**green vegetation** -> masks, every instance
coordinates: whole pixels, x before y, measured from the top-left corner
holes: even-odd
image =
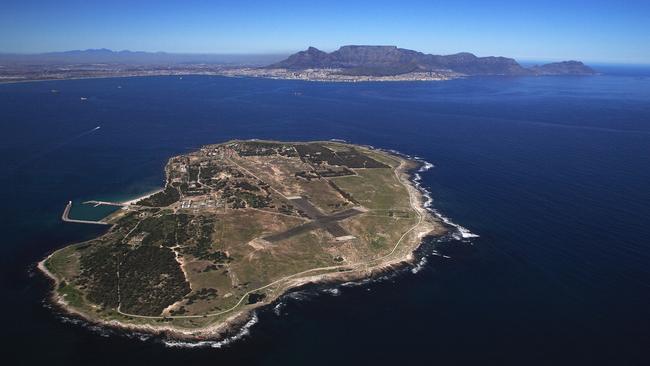
[[[121,310],[128,313],[147,315],[160,315],[163,309],[181,299],[190,292],[190,286],[185,280],[184,275],[179,266],[172,251],[166,248],[147,246],[142,246],[127,253],[120,265],[120,300]]]
[[[106,307],[117,307],[119,303],[118,296],[118,279],[117,275],[118,267],[118,258],[121,256],[124,249],[118,246],[97,244],[91,249],[86,251],[81,257],[80,261],[81,265],[81,272],[77,279],[76,283],[85,289],[87,299],[93,303]]]
[[[159,245],[171,247],[190,239],[190,234],[188,233],[187,226],[190,222],[190,216],[183,214],[168,214],[164,215],[148,217],[141,221],[137,231],[147,234],[142,241],[142,245]]]
[[[386,239],[386,238],[378,236],[376,236],[372,238],[370,243],[374,250],[380,249],[385,247]]]
[[[247,207],[259,208],[263,208],[268,206],[271,200],[268,196],[266,197],[258,195],[245,191],[241,191],[234,194],[235,199],[245,202]]]
[[[391,210],[411,210],[409,203],[407,190],[398,180],[392,169],[365,169],[357,171],[357,176],[351,176],[332,178],[338,187],[348,193],[363,206],[370,209]]]
[[[136,204],[143,206],[160,207],[165,207],[170,205],[176,202],[180,199],[180,194],[177,189],[171,186],[167,186],[164,190],[144,199],[140,200]]]
[[[72,285],[69,284],[64,281],[62,281],[59,285],[56,291],[58,292],[69,305],[74,307],[78,307],[82,306],[84,302],[82,293],[76,288]]]
[[[82,245],[77,244],[77,245],[70,246],[56,252],[56,253],[46,260],[45,265],[48,270],[54,273],[59,273],[65,278],[73,278],[79,272],[79,255],[77,252]]]

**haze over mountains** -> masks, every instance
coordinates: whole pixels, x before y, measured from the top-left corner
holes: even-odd
[[[310,69],[343,69],[347,75],[396,75],[410,72],[431,71],[450,71],[467,75],[530,75],[595,74],[594,70],[578,61],[566,61],[525,68],[512,58],[502,57],[477,57],[471,53],[465,52],[449,55],[434,55],[391,46],[348,45],[330,53],[325,52],[313,47],[296,53],[283,60],[286,55],[276,54],[181,54],[161,52],[123,51],[114,51],[107,49],[93,49],[33,54],[0,54],[0,64],[87,64],[96,63],[146,65],[209,64],[251,66],[266,66],[270,68],[284,68],[293,70]]]
[[[578,61],[567,61],[542,65],[529,68],[525,68],[512,58],[500,57],[478,57],[470,53],[459,53],[451,55],[433,55],[394,46],[378,46],[350,45],[341,47],[336,51],[329,53],[310,47],[306,50],[293,54],[283,61],[270,65],[269,68],[283,68],[296,70],[311,69],[342,69],[343,73],[350,75],[367,75],[378,76],[403,74],[412,72],[449,71],[465,75],[509,75],[513,76],[538,75],[588,75],[595,74],[594,70]]]
[[[459,53],[451,55],[434,55],[392,46],[365,46],[349,45],[329,53],[313,47],[289,56],[273,54],[245,55],[228,54],[179,54],[159,52],[112,51],[108,49],[94,49],[36,54],[0,54],[0,82],[98,77],[173,75],[213,75],[321,81],[372,81],[445,80],[458,77],[488,75],[517,76],[564,75],[594,75],[594,70],[578,61],[566,61],[525,68],[513,59],[505,57],[478,57],[470,53]]]
[[[58,64],[88,64],[97,63],[143,65],[166,65],[189,64],[207,64],[263,66],[282,59],[286,54],[192,54],[158,52],[128,51],[130,50],[115,51],[104,48],[99,49],[73,50],[68,51],[31,54],[0,54],[0,64],[31,64],[35,65]]]

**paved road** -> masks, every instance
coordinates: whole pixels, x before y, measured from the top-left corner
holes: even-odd
[[[326,215],[305,198],[294,198],[289,201],[296,207],[307,215],[312,221],[295,227],[283,232],[271,235],[263,238],[270,242],[275,242],[287,239],[299,234],[321,228],[327,231],[334,237],[341,237],[351,235],[343,228],[337,222],[362,213],[364,211],[354,208],[349,209],[329,215]]]

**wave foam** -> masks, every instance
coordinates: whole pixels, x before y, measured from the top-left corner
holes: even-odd
[[[283,301],[278,301],[278,302],[273,308],[273,313],[277,316],[281,316],[282,314],[282,310],[285,304]]]
[[[333,296],[339,296],[341,293],[340,289],[336,288],[330,288],[326,289],[321,290],[325,293],[329,294]]]
[[[257,314],[253,312],[251,319],[233,336],[217,341],[198,341],[194,342],[190,341],[168,340],[164,340],[162,341],[165,346],[171,348],[221,348],[241,339],[249,335],[250,333],[250,328],[258,322]]]
[[[428,262],[426,256],[423,256],[420,260],[411,270],[412,274],[416,274],[422,270],[427,263]]]
[[[456,232],[452,233],[452,237],[457,240],[465,240],[480,237],[478,234],[474,234],[468,229],[460,225],[455,223],[449,218],[441,213],[433,207],[433,199],[429,190],[422,186],[422,178],[419,173],[425,172],[435,167],[434,165],[416,156],[410,157],[412,156],[405,155],[395,151],[390,151],[415,160],[422,164],[422,165],[414,175],[412,180],[414,183],[416,188],[422,192],[424,199],[425,197],[424,207],[435,216],[440,219],[443,223],[456,229]]]
[[[419,161],[423,162],[424,164],[419,168],[418,172],[425,172],[435,167],[434,165],[430,163],[420,159]]]

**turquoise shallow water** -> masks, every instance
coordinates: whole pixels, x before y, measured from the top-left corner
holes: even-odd
[[[57,361],[69,364],[159,364],[235,362],[250,364],[392,364],[402,362],[454,364],[647,364],[650,333],[650,140],[650,79],[642,73],[621,72],[615,75],[584,78],[479,78],[436,83],[383,83],[333,84],[210,77],[164,77],[86,80],[0,85],[0,157],[4,173],[0,176],[2,277],[4,325],[3,342],[11,359],[24,363]],[[427,244],[421,252],[422,265],[378,282],[325,288],[309,288],[286,297],[277,307],[259,312],[247,336],[219,349],[209,347],[175,348],[156,338],[140,340],[67,322],[44,304],[48,283],[32,269],[34,263],[56,248],[100,234],[105,228],[63,223],[58,220],[67,201],[126,199],[152,190],[163,184],[163,167],[169,156],[233,138],[300,140],[337,138],[417,155],[436,166],[422,175],[422,184],[431,191],[434,208],[481,237]],[[80,215],[102,214],[78,211]]]
[[[78,201],[73,203],[73,205],[68,216],[72,219],[89,220],[93,220],[98,221],[103,219],[108,216],[120,208],[116,206],[108,206],[104,205],[96,206],[89,204],[84,204],[85,201]]]

